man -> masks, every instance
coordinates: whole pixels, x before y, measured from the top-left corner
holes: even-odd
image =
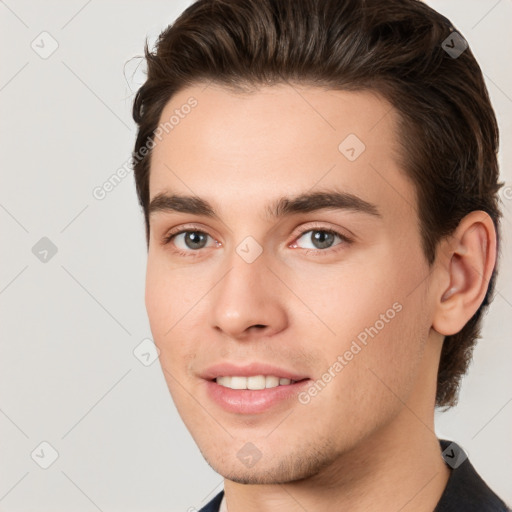
[[[419,1],[309,0],[206,0],[193,3],[159,38],[155,52],[146,51],[148,77],[134,101],[134,119],[140,125],[134,152],[136,186],[145,217],[148,248],[146,307],[167,384],[180,415],[210,466],[225,478],[224,489],[203,510],[245,511],[500,511],[508,508],[481,479],[458,444],[438,439],[434,430],[434,408],[455,405],[460,377],[465,373],[495,281],[500,212],[498,208],[497,124],[479,67],[465,41],[446,19]]]

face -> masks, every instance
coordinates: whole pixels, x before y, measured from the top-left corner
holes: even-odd
[[[399,167],[395,112],[387,102],[370,92],[330,91],[286,85],[267,87],[250,94],[236,94],[216,85],[198,86],[182,90],[170,100],[161,116],[162,124],[181,111],[171,129],[163,130],[152,152],[150,183],[151,216],[146,288],[146,308],[166,381],[179,413],[208,463],[226,478],[243,483],[282,483],[316,475],[396,424],[406,402],[413,405],[425,368],[432,313],[428,298],[429,270],[421,245],[414,187]]]

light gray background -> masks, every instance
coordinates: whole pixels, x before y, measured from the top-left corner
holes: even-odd
[[[44,1],[7,0],[0,3],[2,63],[0,74],[0,132],[2,179],[0,194],[2,261],[0,269],[0,304],[2,311],[0,346],[0,505],[1,511],[182,511],[198,509],[222,487],[222,478],[207,466],[175,410],[158,363],[145,367],[132,352],[151,333],[144,308],[145,244],[142,218],[131,173],[104,200],[96,200],[91,193],[129,159],[136,131],[130,115],[134,92],[144,79],[131,57],[141,55],[146,34],[152,40],[191,2],[183,1]],[[506,188],[502,195],[505,216],[501,271],[496,299],[486,319],[483,341],[478,345],[469,375],[464,381],[459,406],[437,417],[437,435],[460,442],[483,478],[505,499],[512,503],[511,469],[512,465],[512,409],[511,345],[512,310],[511,247],[512,195],[511,161],[512,79],[510,71],[512,0],[438,0],[427,2],[452,20],[467,39],[482,67],[499,120],[502,143],[500,158]],[[58,252],[44,264],[31,251],[42,237],[50,238]],[[60,455],[48,469],[42,469],[31,457],[42,463],[50,461],[51,450],[39,444],[48,441]],[[42,33],[46,30],[59,46],[46,60],[37,53],[51,50],[52,39]]]

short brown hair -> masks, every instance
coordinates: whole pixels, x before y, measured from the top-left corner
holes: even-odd
[[[150,153],[140,152],[153,138],[165,105],[180,90],[199,83],[213,82],[234,90],[248,90],[279,83],[292,83],[342,90],[370,90],[378,93],[392,104],[399,116],[399,139],[402,149],[401,166],[415,186],[423,249],[428,263],[433,265],[439,241],[453,232],[463,217],[473,210],[483,210],[492,217],[499,238],[500,212],[498,198],[498,127],[481,71],[469,47],[457,56],[447,52],[443,43],[450,36],[457,36],[450,21],[418,0],[219,0],[199,0],[188,7],[177,20],[160,34],[154,51],[150,52],[146,41],[147,80],[137,92],[133,107],[133,117],[139,128],[133,155],[137,194],[145,216],[146,238],[149,245],[149,199]],[[482,315],[491,300],[496,276],[495,267],[482,305],[460,332],[445,338],[438,373],[436,405],[449,407],[456,404],[460,380],[471,360],[474,345],[480,334]],[[450,48],[455,44],[453,39],[448,39]]]

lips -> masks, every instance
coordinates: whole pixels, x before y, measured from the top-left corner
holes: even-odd
[[[253,363],[242,366],[229,363],[220,363],[209,368],[200,375],[205,381],[207,397],[227,412],[242,414],[257,414],[270,411],[274,408],[291,407],[299,402],[295,399],[299,392],[309,384],[310,377],[292,370],[277,367],[269,364]]]

